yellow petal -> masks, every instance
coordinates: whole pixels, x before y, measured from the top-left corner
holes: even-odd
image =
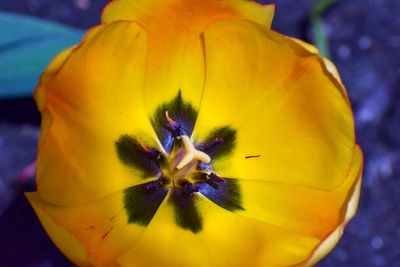
[[[343,234],[344,229],[344,225],[340,225],[321,243],[318,247],[316,251],[311,257],[303,266],[313,266],[320,260],[335,247],[338,242]]]
[[[143,105],[143,82],[146,53],[146,36],[142,28],[133,22],[116,22],[111,24],[99,26],[89,31],[83,42],[73,50],[60,69],[54,72],[50,71],[38,86],[39,102],[43,116],[43,123],[47,129],[42,135],[38,158],[37,180],[39,193],[43,200],[61,205],[77,205],[143,182],[143,175],[141,171],[123,164],[116,148],[118,142],[124,135],[131,135],[143,138],[147,144],[156,146],[156,137]]]
[[[39,84],[34,93],[35,99],[36,102],[39,110],[41,111],[45,105],[45,89],[43,86],[61,67],[66,61],[74,49],[73,47],[66,49],[58,54],[50,63],[47,67],[47,68],[43,73],[40,78]]]
[[[207,79],[202,104],[192,138],[200,143],[214,128],[226,126],[236,132],[235,147],[228,156],[215,160],[212,167],[220,177],[269,181],[297,185],[303,185],[323,189],[332,189],[342,183],[351,165],[355,143],[353,119],[350,105],[336,80],[326,73],[324,65],[319,57],[310,53],[294,42],[272,31],[267,30],[254,23],[225,20],[212,24],[205,30],[205,46]]]
[[[195,205],[198,210],[202,220],[202,228],[195,233],[176,225],[176,212],[166,199],[138,242],[118,260],[122,266],[221,266],[277,266],[297,264],[305,260],[309,255],[312,249],[318,244],[318,240],[308,237],[262,222],[237,215],[219,207],[201,195],[196,195]]]
[[[35,211],[40,221],[45,229],[47,233],[55,244],[61,251],[61,252],[73,262],[82,266],[88,266],[87,257],[87,252],[83,245],[79,241],[75,236],[56,223],[56,222],[43,211],[40,205],[42,202],[35,191],[31,193],[25,193],[25,195],[31,204]]]
[[[47,68],[43,73],[40,78],[39,83],[34,93],[34,97],[38,108],[41,113],[42,118],[41,123],[41,135],[38,144],[40,148],[42,140],[47,130],[50,126],[52,122],[51,116],[48,111],[43,108],[46,104],[45,95],[45,87],[43,86],[61,67],[69,57],[74,48],[72,47],[59,53],[50,63]]]
[[[348,222],[353,218],[357,209],[360,194],[361,182],[361,174],[354,189],[348,202],[344,207],[346,209],[346,213],[345,220],[333,231],[322,241],[314,251],[308,260],[304,264],[304,266],[312,266],[315,264],[325,256],[333,249],[340,239]]]
[[[311,44],[304,41],[303,40],[291,37],[291,39],[297,43],[302,46],[309,52],[313,54],[319,54],[319,52],[318,48]]]
[[[357,145],[355,152],[351,168],[346,178],[342,184],[333,190],[320,190],[307,187],[259,181],[254,181],[240,180],[238,183],[240,187],[242,203],[243,209],[236,210],[235,212],[241,215],[257,219],[310,236],[323,240],[335,229],[345,221],[349,221],[351,217],[347,215],[347,206],[350,205],[350,198],[356,190],[356,185],[360,179],[362,164],[362,156],[361,151]],[[354,216],[357,205],[355,203],[352,210],[348,213]],[[357,201],[358,196],[351,201]]]
[[[236,17],[253,21],[269,28],[271,26],[275,8],[273,4],[264,5],[248,0],[230,0],[226,1],[210,0],[199,1],[193,0],[114,0],[109,3],[103,11],[102,18],[102,23],[109,23],[118,20],[134,20],[143,21],[143,23],[150,23],[150,21],[163,15],[168,17],[171,24],[178,24],[181,19],[185,20],[190,19],[197,15],[203,20],[210,20],[209,15],[212,14],[213,20],[222,19],[232,17]],[[173,12],[168,16],[167,11]],[[190,24],[185,27],[193,27]],[[208,12],[205,14],[201,13]],[[162,25],[157,26],[162,27]]]
[[[119,192],[114,194],[81,206],[73,207],[64,207],[58,206],[45,202],[39,198],[37,193],[28,193],[27,197],[37,213],[43,225],[51,238],[59,247],[74,263],[79,264],[85,263],[94,266],[118,266],[115,260],[136,242],[145,227],[135,224],[128,224],[128,216],[123,204],[124,192]]]
[[[342,82],[340,76],[336,67],[332,62],[332,61],[327,58],[322,58],[326,68],[333,77],[341,84]],[[313,45],[296,38],[291,38],[292,40],[296,42],[302,46],[308,51],[311,53],[315,54],[319,54],[319,50]],[[342,86],[343,91],[346,95],[347,93],[343,85]]]
[[[198,110],[202,94],[204,83],[204,50],[201,35],[205,27],[214,21],[231,18],[244,19],[249,19],[270,27],[274,11],[273,5],[262,6],[251,1],[236,0],[232,1],[219,1],[213,0],[197,1],[191,0],[187,1],[179,0],[158,0],[146,1],[120,0],[111,2],[105,9],[102,18],[102,23],[108,23],[117,20],[131,20],[138,21],[146,31],[149,45],[146,71],[145,98],[145,104],[151,117],[158,106],[169,101],[175,97],[180,89],[185,102],[191,103]]]
[[[167,204],[168,196],[161,205],[154,217],[139,240],[125,253],[117,261],[123,266],[131,267],[150,266],[169,266],[173,267],[178,266],[213,266],[214,259],[212,250],[203,243],[199,236],[177,226],[174,217],[174,211],[172,207]],[[206,257],[201,257],[201,255],[209,255]]]

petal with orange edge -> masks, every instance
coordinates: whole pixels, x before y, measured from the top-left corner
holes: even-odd
[[[218,20],[233,18],[240,19],[249,19],[269,27],[272,21],[274,10],[272,5],[262,5],[249,1],[238,0],[230,1],[222,1],[208,0],[204,1],[162,0],[146,1],[118,0],[112,2],[106,7],[102,16],[103,24],[118,20],[134,20],[141,24],[148,35],[148,53],[145,84],[145,103],[150,115],[154,113],[158,105],[167,102],[177,95],[179,89],[186,101],[198,109],[202,95],[204,83],[204,49],[201,35],[207,25]],[[153,90],[157,87],[161,90]]]
[[[81,206],[71,207],[63,207],[54,205],[41,200],[37,193],[27,193],[26,196],[35,209],[47,232],[56,244],[72,261],[81,265],[108,266],[117,266],[116,259],[131,247],[139,238],[145,228],[145,225],[131,222],[130,214],[126,212],[126,197],[130,198],[129,189],[116,193]],[[135,216],[144,217],[151,219],[155,212],[149,214],[145,209],[153,204],[142,202],[138,204],[143,204],[136,212]],[[159,203],[160,205],[166,193]],[[144,214],[139,211],[145,211]]]
[[[41,123],[41,133],[39,141],[37,146],[41,146],[42,140],[47,130],[50,126],[52,122],[51,116],[47,110],[44,110],[44,106],[46,105],[45,96],[45,87],[43,86],[62,66],[66,61],[72,52],[74,48],[73,47],[66,49],[58,54],[50,63],[47,68],[43,73],[40,78],[39,83],[34,93],[34,97],[38,108],[41,113],[42,118]]]
[[[143,182],[147,178],[155,178],[154,167],[150,173],[143,172],[143,164],[147,166],[148,162],[139,147],[138,138],[144,139],[147,144],[158,147],[158,141],[147,115],[143,103],[143,83],[147,43],[145,31],[134,22],[116,22],[108,25],[103,25],[90,30],[83,42],[73,50],[60,69],[50,78],[42,79],[38,89],[43,117],[43,124],[48,129],[43,134],[39,148],[37,173],[38,191],[43,200],[61,205],[77,205]],[[128,157],[125,152],[136,152]]]
[[[38,86],[34,92],[35,100],[37,104],[39,110],[41,111],[45,105],[45,98],[44,94],[46,89],[42,86],[59,70],[66,61],[74,49],[74,47],[71,47],[66,49],[58,54],[56,56],[50,63],[47,67],[47,68],[40,77],[40,80]]]
[[[323,189],[332,189],[341,184],[351,165],[355,142],[352,112],[347,99],[336,80],[326,73],[324,65],[319,57],[308,52],[291,40],[251,22],[230,21],[226,20],[214,23],[205,30],[205,46],[207,79],[202,103],[193,134],[193,139],[199,142],[206,139],[208,134],[214,130],[223,126],[236,133],[231,152],[211,163],[215,173],[222,177],[267,181],[308,186]]]
[[[43,202],[41,201],[36,192],[31,192],[29,193],[25,193],[25,195],[28,199],[40,221],[47,233],[55,244],[61,251],[64,255],[72,261],[82,266],[87,265],[87,258],[88,254],[85,248],[73,234],[69,232],[63,227],[59,225],[50,217],[46,214],[38,204]]]
[[[334,78],[338,80],[340,83],[342,82],[340,76],[336,67],[333,63],[332,61],[327,58],[322,58],[325,64],[326,69],[332,74]],[[302,46],[308,51],[311,53],[315,54],[319,54],[319,50],[313,45],[296,38],[291,38],[292,40],[296,42]],[[343,86],[343,90],[346,95],[347,93]]]
[[[102,18],[102,23],[109,23],[118,20],[136,20],[145,23],[147,23],[156,18],[164,15],[171,19],[177,19],[172,23],[179,23],[179,19],[188,20],[196,16],[200,16],[203,21],[210,20],[210,17],[218,20],[233,17],[250,20],[270,28],[276,7],[272,4],[266,5],[247,0],[230,0],[226,1],[208,0],[199,1],[191,0],[132,0],[114,0],[109,3],[103,11]],[[174,12],[167,16],[166,11]],[[192,25],[187,25],[187,27],[192,27]],[[203,14],[201,12],[210,12]],[[212,16],[209,14],[215,14]]]
[[[343,234],[345,228],[347,224],[354,216],[356,212],[358,205],[360,193],[362,177],[361,170],[360,170],[358,178],[355,185],[350,192],[348,196],[347,201],[343,204],[342,209],[345,213],[344,219],[339,226],[330,233],[318,246],[304,264],[304,266],[312,266],[315,264],[330,252],[336,245]],[[360,152],[362,151],[358,148]]]

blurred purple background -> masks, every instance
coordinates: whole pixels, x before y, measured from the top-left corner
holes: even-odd
[[[357,131],[357,139],[363,150],[365,158],[364,176],[358,212],[356,216],[349,224],[343,237],[336,248],[316,266],[379,266],[400,267],[400,83],[400,0],[346,0],[337,2],[324,16],[324,28],[328,34],[333,62],[337,65],[353,105]],[[0,266],[23,266],[60,267],[72,265],[54,246],[45,233],[28,203],[21,192],[35,189],[32,181],[21,187],[11,183],[30,162],[34,161],[36,154],[36,144],[39,134],[40,116],[31,97],[23,99],[0,100],[0,194],[11,201],[8,207],[3,202],[0,206]],[[69,25],[85,29],[98,24],[102,8],[108,1],[104,0],[0,0],[0,11],[20,13],[56,21]],[[285,34],[311,42],[312,31],[307,17],[316,1],[308,0],[288,0],[274,1],[259,1],[276,4],[276,15],[272,28]]]

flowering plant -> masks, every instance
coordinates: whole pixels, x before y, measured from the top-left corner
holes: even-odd
[[[353,119],[349,101],[334,65],[319,56],[315,48],[300,41],[283,36],[269,29],[274,11],[273,6],[241,0],[114,0],[106,7],[102,16],[102,24],[90,30],[80,44],[60,53],[42,75],[34,97],[42,114],[41,137],[39,143],[36,192],[26,194],[48,234],[63,253],[74,263],[84,266],[293,266],[312,265],[330,251],[341,236],[344,226],[354,216],[359,196],[362,154],[355,141]]]

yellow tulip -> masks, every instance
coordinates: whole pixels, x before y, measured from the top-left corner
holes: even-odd
[[[35,96],[42,118],[37,170],[37,191],[26,195],[51,239],[73,263],[83,266],[310,266],[327,254],[339,240],[345,226],[355,213],[360,190],[362,162],[362,153],[355,141],[353,118],[349,100],[334,65],[321,57],[313,46],[269,30],[275,7],[242,0],[114,0],[106,7],[102,17],[102,24],[90,30],[80,44],[62,52],[55,58],[41,77]]]

